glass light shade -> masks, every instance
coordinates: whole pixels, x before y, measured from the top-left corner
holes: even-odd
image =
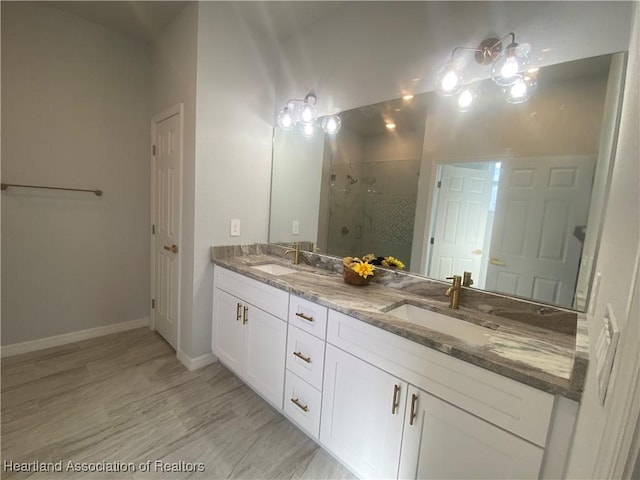
[[[294,121],[291,109],[288,107],[284,107],[281,111],[278,116],[277,121],[278,126],[284,130],[290,130],[294,126]]]
[[[505,50],[496,60],[492,65],[492,76],[495,83],[501,86],[509,86],[514,84],[520,78],[518,74],[526,69],[529,64],[529,57],[527,52],[527,48],[516,43],[511,43]]]
[[[480,93],[479,89],[473,85],[463,87],[463,88],[457,97],[457,105],[459,110],[464,112],[470,110],[473,106]]]
[[[306,124],[310,124],[314,123],[317,117],[317,111],[315,105],[306,102],[301,105],[299,112],[299,120]]]
[[[323,118],[322,123],[322,127],[327,134],[336,134],[340,130],[341,126],[341,120],[339,116],[335,115],[330,115]]]
[[[537,84],[536,78],[534,76],[526,75],[524,76],[519,76],[514,84],[504,88],[503,90],[508,103],[516,104],[523,103],[529,100],[536,90]]]
[[[451,59],[436,73],[435,85],[436,91],[440,94],[446,96],[451,96],[457,94],[461,89],[464,81],[459,63]]]

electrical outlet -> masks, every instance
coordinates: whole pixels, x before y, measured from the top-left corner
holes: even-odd
[[[596,344],[596,368],[599,392],[600,404],[604,404],[609,383],[620,333],[617,321],[611,304],[607,304],[603,319],[603,325]]]
[[[241,228],[240,229],[241,225],[240,219],[231,219],[230,224],[230,236],[234,237],[235,236],[240,236]]]
[[[295,235],[299,235],[300,231],[300,224],[299,220],[293,220],[292,225],[292,234]]]

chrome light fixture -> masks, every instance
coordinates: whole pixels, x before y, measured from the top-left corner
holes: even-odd
[[[284,108],[279,113],[277,119],[277,123],[279,127],[285,130],[290,130],[298,126],[304,136],[311,137],[315,130],[318,118],[316,105],[317,99],[315,93],[311,92],[306,95],[304,99],[293,99],[289,100]],[[327,134],[334,134],[339,131],[341,124],[340,118],[336,115],[330,115],[323,118],[320,126]]]
[[[514,33],[510,33],[500,38],[487,38],[476,47],[457,47],[453,49],[450,57],[436,74],[435,83],[435,90],[443,96],[450,96],[457,95],[457,103],[459,108],[464,111],[469,109],[474,100],[479,96],[479,90],[469,90],[466,84],[464,71],[468,61],[460,52],[467,51],[475,52],[473,56],[477,64],[485,66],[491,66],[493,82],[502,87],[508,87],[518,84],[513,95],[505,90],[506,100],[516,104],[521,102],[511,101],[517,98],[524,98],[528,99],[530,95],[517,96],[522,90],[522,83],[524,79],[524,73],[529,63],[529,45],[516,43]],[[512,37],[510,43],[503,49],[503,43],[508,37]],[[533,88],[526,87],[527,92],[532,92]],[[533,79],[533,84],[535,88],[535,79]]]

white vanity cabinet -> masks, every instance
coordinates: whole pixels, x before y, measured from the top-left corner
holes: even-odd
[[[538,477],[544,451],[541,447],[534,445],[413,386],[409,386],[407,401],[399,474],[399,478],[406,479],[507,479],[522,478],[533,479]]]
[[[284,408],[284,412],[288,417],[315,439],[319,436],[323,376],[325,365],[325,347],[327,308],[314,303],[295,295],[290,295],[289,320],[286,359],[286,370]]]
[[[216,267],[214,275],[212,351],[224,364],[251,386],[261,395],[281,410],[284,386],[285,356],[287,329],[288,293],[222,268]]]
[[[544,449],[554,404],[553,396],[420,345],[335,311],[329,311],[327,331],[327,348],[320,441],[359,475],[364,477],[407,478],[538,478],[541,471]],[[401,406],[396,409],[392,394],[398,385]]]
[[[331,345],[327,346],[320,441],[349,467],[363,478],[397,478],[403,427],[407,383]]]

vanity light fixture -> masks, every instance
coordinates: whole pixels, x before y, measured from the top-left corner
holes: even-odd
[[[536,76],[533,74],[525,73],[524,75],[520,75],[516,82],[511,85],[504,88],[505,97],[507,102],[514,104],[525,103],[533,94],[537,85]]]
[[[387,122],[385,125],[386,128],[391,131],[395,130],[396,126],[396,124],[391,122]]]
[[[318,118],[316,105],[317,99],[315,93],[309,92],[304,99],[293,99],[289,100],[284,108],[279,113],[277,119],[278,126],[284,130],[290,130],[298,126],[304,136],[311,137],[314,133]],[[340,118],[336,115],[329,115],[322,119],[321,126],[326,133],[330,134],[334,134],[339,131],[341,124]]]
[[[468,109],[480,92],[469,92],[465,83],[465,68],[469,60],[459,52],[468,51],[474,52],[473,57],[478,65],[491,66],[493,82],[502,87],[508,87],[516,84],[520,85],[530,61],[529,56],[530,46],[526,44],[518,44],[515,40],[515,33],[510,33],[500,38],[487,38],[476,47],[457,47],[453,49],[449,59],[436,73],[435,86],[436,91],[444,96],[451,96],[458,95],[457,100],[458,106],[462,109]],[[510,43],[503,48],[503,42],[509,37],[511,37]],[[515,97],[507,92],[507,101]],[[521,86],[516,87],[516,93],[521,90]]]

